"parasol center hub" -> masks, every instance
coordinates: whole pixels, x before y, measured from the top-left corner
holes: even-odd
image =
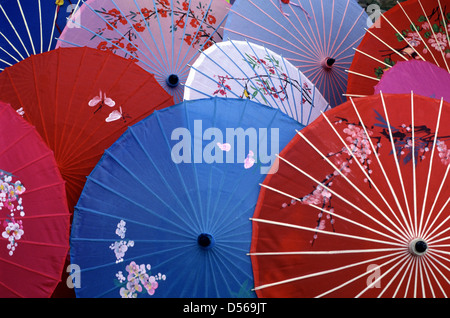
[[[209,249],[213,247],[215,243],[213,236],[207,233],[201,233],[197,238],[197,242],[199,246],[205,249]]]
[[[322,62],[322,65],[324,69],[331,69],[335,63],[336,61],[335,59],[330,57],[326,57]]]
[[[179,79],[178,75],[174,74],[172,74],[168,76],[166,80],[167,85],[171,87],[175,87],[179,85]]]
[[[428,248],[428,245],[425,240],[421,239],[422,238],[418,238],[413,240],[412,240],[409,245],[409,250],[412,255],[419,256],[423,255],[427,252]]]

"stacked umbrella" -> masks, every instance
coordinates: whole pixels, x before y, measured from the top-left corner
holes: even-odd
[[[142,67],[153,74],[159,83],[173,96],[176,103],[183,101],[183,88],[180,84],[185,82],[189,69],[188,65],[198,56],[200,50],[222,40],[222,28],[230,5],[224,0],[210,0],[204,1],[196,0],[180,1],[158,0],[153,1],[133,0],[120,1],[108,0],[83,1],[83,5],[72,18],[75,28],[66,28],[59,38],[58,47],[88,46],[105,51],[110,51],[120,56],[134,60]]]
[[[179,1],[165,0],[38,1],[30,8],[18,1],[0,1],[1,18],[0,41],[0,119],[9,125],[2,126],[3,145],[0,155],[0,183],[4,249],[0,258],[0,267],[12,275],[0,280],[0,294],[6,297],[46,297],[68,284],[79,297],[441,297],[448,295],[448,185],[450,133],[443,123],[448,116],[447,102],[449,23],[447,0],[408,0],[383,13],[370,5],[365,11],[353,0],[316,1],[304,0],[191,0]],[[20,279],[33,280],[32,288],[20,289]],[[66,281],[64,268],[76,274]],[[70,257],[66,258],[70,226]]]

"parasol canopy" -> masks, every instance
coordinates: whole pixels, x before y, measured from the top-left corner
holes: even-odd
[[[39,54],[54,49],[56,44],[55,37],[59,36],[66,25],[68,17],[78,8],[77,1],[71,1],[37,0],[33,1],[7,0],[0,0],[0,72],[6,68],[34,54]],[[69,22],[68,27],[74,27]]]
[[[19,111],[27,121],[34,125],[46,143],[54,153],[58,166],[65,181],[69,207],[72,212],[79,197],[87,176],[97,163],[106,148],[112,145],[128,126],[151,114],[154,110],[173,105],[173,99],[156,81],[153,76],[130,61],[109,52],[104,52],[90,48],[60,48],[41,54],[35,55],[0,72],[0,99],[11,104],[13,108]]]
[[[196,58],[201,50],[210,46],[214,43],[222,41],[222,27],[229,9],[230,4],[223,0],[187,0],[183,1],[167,0],[154,0],[150,1],[138,0],[89,0],[83,2],[82,6],[73,19],[78,28],[66,28],[59,38],[58,47],[86,46],[112,52],[123,57],[134,60],[137,64],[154,75],[158,82],[173,96],[176,103],[181,102],[183,97],[183,88],[181,84],[185,82],[189,71],[188,64]]]
[[[329,108],[329,104],[315,86],[297,69],[291,63],[274,52],[262,46],[245,41],[225,41],[216,44],[204,51],[192,66],[187,80],[185,84],[184,99],[189,100],[215,96],[234,98],[246,98],[271,107],[278,109],[306,126],[320,115],[320,111],[325,111]]]
[[[285,146],[302,126],[296,121],[279,111],[248,100],[219,98],[218,97],[184,102],[158,111],[131,127],[108,149],[88,179],[75,211],[71,235],[71,261],[80,265],[83,284],[76,292],[78,297],[168,297],[177,298],[254,297],[250,258],[245,254],[249,252],[251,236],[251,218],[258,196],[260,183],[269,170],[277,152]]]
[[[412,60],[408,61],[401,61],[384,73],[380,81],[375,87],[375,95],[381,92],[395,94],[406,94],[412,91],[416,94],[439,99],[443,97],[445,101],[450,101],[450,94],[448,88],[450,85],[450,75],[446,70],[441,68],[430,62],[418,60]]]
[[[224,30],[224,40],[246,40],[262,45],[284,57],[302,72],[315,85],[333,108],[345,101],[344,94],[347,88],[347,73],[344,71],[350,67],[354,54],[353,48],[359,44],[365,33],[364,29],[372,24],[367,14],[355,0],[335,0],[331,1],[317,0],[312,1],[298,0],[236,0],[231,9]]]
[[[67,204],[64,183],[52,152],[44,142],[34,127],[28,123],[8,104],[0,102],[0,222],[1,226],[0,247],[0,297],[5,298],[41,298],[50,296],[60,281],[63,267],[69,247],[69,225],[70,215]]]
[[[253,232],[251,254],[257,296],[263,297],[446,297],[450,291],[448,282],[449,268],[449,206],[450,130],[445,123],[449,116],[450,104],[441,100],[410,94],[382,94],[352,100],[329,111],[299,133],[279,155],[280,163],[277,174],[268,175],[263,184],[253,219]]]
[[[418,60],[430,62],[450,72],[450,48],[449,44],[450,0],[409,0],[400,3],[380,16],[378,20],[368,29],[366,34],[356,50],[353,62],[349,69],[348,86],[346,94],[349,97],[359,97],[374,94],[374,87],[380,80],[385,72],[401,61]]]

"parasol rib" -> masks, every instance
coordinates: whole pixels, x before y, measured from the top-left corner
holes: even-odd
[[[324,208],[317,206],[313,204],[307,204],[312,207],[328,214],[334,217],[336,217],[350,223],[358,226],[365,229],[373,232],[377,234],[381,235],[398,242],[404,243],[404,239],[402,238],[398,238],[390,236],[388,234],[375,230],[372,228],[368,226],[362,224],[330,211],[324,209]],[[263,184],[259,184],[263,187],[283,195],[297,201],[301,202],[301,200],[296,197],[293,196],[286,193]]]
[[[357,206],[330,188],[314,178],[308,174],[285,159],[279,156],[276,156],[281,159],[287,163],[292,167],[297,170],[310,179],[331,193],[335,195],[356,210],[360,212],[364,215],[368,217],[392,233],[400,237],[400,238],[404,238],[401,234],[406,235],[395,224],[391,224],[397,229],[397,232],[387,226],[383,223],[372,216],[368,213]]]
[[[404,261],[402,266],[397,271],[393,277],[391,279],[386,285],[385,287],[380,293],[377,297],[377,298],[381,298],[384,293],[386,292],[393,282],[401,272],[404,267],[407,266],[405,273],[406,273],[410,266],[414,258],[410,257]],[[397,289],[402,284],[400,283],[399,283]],[[378,282],[382,279],[381,278],[376,281]]]
[[[310,22],[310,19],[307,19],[307,21],[309,28],[310,33],[312,34],[314,39],[311,43],[318,45],[317,46],[317,51],[320,55],[321,56],[325,56],[324,45],[324,41],[322,40],[317,22],[316,13],[315,11],[312,12],[313,20],[315,25],[315,29],[314,30]],[[311,0],[310,3],[311,9],[312,7]],[[308,34],[309,32],[305,30]],[[317,33],[317,38],[316,35],[316,31]]]
[[[429,264],[430,263],[431,263],[429,259],[428,258],[424,258],[424,262],[423,263],[428,283],[428,286],[430,286],[432,293],[433,298],[436,298],[436,295],[433,288],[432,289],[432,284],[431,279],[429,273],[431,273],[431,275],[438,286],[442,294],[446,297],[446,294],[441,284],[438,280],[434,272]]]
[[[406,211],[409,218],[409,224],[405,217],[402,210],[402,216],[404,221],[408,227],[411,235],[416,234],[413,231],[413,222],[410,209],[405,187],[403,180],[402,172],[401,172],[398,158],[396,148],[395,150],[395,145],[389,118],[387,111],[385,100],[382,92],[380,92],[380,95],[387,125],[392,148],[393,158],[396,166],[399,179],[401,186],[406,207]]]
[[[381,17],[383,17],[388,24],[395,30],[396,34],[400,35],[402,39],[403,40],[407,43],[420,58],[424,61],[426,61],[423,57],[415,48],[415,46],[410,44],[408,40],[404,37],[403,33],[398,30],[389,20],[386,16],[382,14]]]
[[[253,289],[258,290],[276,286],[293,282],[313,277],[334,273],[351,268],[361,265],[369,263],[369,264],[395,255],[403,254],[402,252],[394,253],[363,261],[327,270],[310,274],[292,278],[281,281],[276,282],[257,286]],[[364,273],[367,275],[369,272]]]
[[[403,264],[403,266],[399,269],[401,270],[406,263],[406,261],[412,257],[411,255],[407,254],[406,254],[400,260],[385,271],[371,283],[367,285],[368,286],[364,289],[358,294],[357,294],[355,298],[360,298],[365,292],[371,288],[377,283],[384,277],[396,268],[398,265]],[[395,259],[389,261],[379,266],[378,268],[380,268],[395,260],[396,260],[402,256],[400,256]]]
[[[19,0],[17,0],[17,2],[19,9],[21,13],[22,18],[27,31],[28,36],[32,47],[33,53],[33,54],[37,54],[36,53],[34,45],[28,25],[27,20],[28,19],[26,19],[22,9],[22,7]],[[39,0],[39,4],[40,4],[40,0]]]
[[[427,51],[430,52],[433,59],[436,65],[440,65],[439,64],[436,59],[434,55],[428,46],[426,41],[423,39],[421,34],[419,33],[421,32],[417,32],[418,36],[420,37],[420,39],[424,45]],[[415,25],[403,7],[401,3],[397,1],[398,6],[400,7],[404,14],[406,16],[410,23],[410,25],[415,26]],[[415,30],[417,31],[417,29]]]
[[[408,263],[407,267],[404,272],[402,277],[397,285],[397,288],[396,288],[392,297],[395,298],[398,293],[400,288],[402,285],[407,273],[411,271],[409,271],[410,268],[413,264],[414,259],[412,258],[411,257]],[[379,297],[383,294],[381,293],[380,293]]]
[[[385,66],[389,68],[392,68],[392,65],[390,65],[381,60],[378,59],[374,57],[369,54],[364,52],[361,50],[357,48],[353,48],[355,51],[366,56],[366,57],[370,58],[379,63],[384,65]]]
[[[22,39],[18,33],[16,29],[3,8],[0,3],[0,8],[3,13],[5,17],[8,21],[11,27],[15,33],[26,53],[29,58],[30,55]],[[17,53],[18,53],[22,60],[24,58],[10,41],[2,34],[1,34],[5,39]]]
[[[446,282],[449,286],[450,285],[450,281],[446,275],[439,269],[435,263],[436,263],[442,266],[448,271],[450,271],[450,268],[449,268],[443,264],[433,256],[434,254],[431,250],[429,254],[428,252],[428,257],[430,258],[430,262],[431,264],[435,269],[442,277]],[[447,296],[444,291],[443,293],[447,298]]]
[[[412,155],[412,164],[413,186],[413,201],[414,207],[413,205],[414,213],[414,229],[415,233],[418,233],[417,224],[418,224],[417,219],[417,190],[416,169],[416,162],[415,155]],[[411,90],[411,115],[412,137],[412,154],[415,154],[415,124],[414,103],[414,94]]]
[[[441,48],[435,32],[433,27],[430,27],[431,31],[436,42],[436,44],[439,44],[439,50],[444,61],[447,71],[450,72],[450,69],[446,59],[444,55],[444,52],[442,48]],[[417,0],[422,10],[424,15],[426,18],[429,25],[433,25],[430,22],[427,14],[423,7],[423,6],[420,0]],[[447,40],[448,42],[448,37]],[[445,29],[447,29],[446,27]],[[439,4],[440,6],[440,3]]]
[[[316,228],[312,228],[303,226],[280,222],[270,220],[254,218],[251,218],[252,221],[269,224],[284,227],[307,231],[341,237],[364,241],[389,245],[400,246],[404,246],[404,244],[381,240],[365,237],[348,234],[328,231],[321,230]]]
[[[438,137],[441,118],[444,100],[441,98],[438,115],[436,127],[435,137],[433,141],[432,151],[431,152],[429,170],[428,172],[426,185],[424,197],[423,202],[422,211],[420,220],[419,231],[419,236],[422,232],[422,226],[423,218],[425,214],[425,210],[428,194],[433,164],[433,160],[437,141]]]
[[[408,58],[407,58],[401,54],[396,50],[393,48],[379,37],[376,35],[370,30],[369,29],[365,29],[367,33],[371,34],[372,36],[378,40],[383,44],[394,52],[399,56],[405,60],[406,61],[408,61]]]
[[[379,157],[375,156],[376,159],[383,174],[395,201],[404,221],[406,226],[410,229],[407,222],[406,223],[406,218],[403,211],[394,189],[393,188],[389,178]],[[355,111],[366,135],[366,136],[370,136],[369,135],[362,119],[352,98],[350,98],[350,100]],[[369,142],[371,146],[373,153],[376,153],[376,150],[371,139],[369,137]],[[391,139],[392,141],[392,136]]]
[[[261,39],[252,37],[224,27],[224,30],[240,35],[250,40],[256,40],[262,43],[271,45],[290,52],[308,59],[314,60],[313,55],[317,58],[319,57],[318,52],[314,51],[308,47],[303,48],[299,47],[283,38],[279,35],[268,29],[263,25],[262,25],[250,20],[232,9],[229,11],[238,16],[260,28],[268,32],[272,35],[279,37],[283,41],[288,44],[294,47],[297,51],[289,50],[285,48],[263,40]],[[279,25],[279,22],[275,20],[271,16],[264,12],[257,6],[249,0],[249,1],[255,8],[259,10],[275,23]],[[305,43],[314,43],[310,37],[309,41],[305,38],[301,32],[298,32],[304,40],[308,42]],[[306,30],[304,26],[302,25],[303,29]],[[290,34],[295,38],[297,37]],[[306,48],[309,51],[305,51]],[[286,30],[288,33],[290,32]]]
[[[341,54],[342,54],[351,48],[357,43],[365,36],[363,35],[362,35],[352,43],[350,44],[345,48],[338,54],[336,56],[336,54],[350,34],[354,29],[356,25],[364,14],[364,10],[362,9],[359,16],[356,18],[354,24],[348,30],[346,35],[345,35],[344,39],[342,39],[338,46],[330,55],[336,57],[334,58],[339,58]],[[341,26],[339,30],[340,31],[342,27],[344,20],[345,14],[341,22]],[[347,5],[346,12],[350,1],[350,0],[348,0]],[[335,39],[339,38],[338,37],[337,35]]]
[[[254,256],[273,256],[296,255],[333,255],[365,253],[393,252],[394,251],[402,251],[405,249],[400,247],[398,248],[389,248],[367,249],[345,250],[340,250],[318,251],[302,251],[280,252],[259,252],[247,253],[247,255]]]
[[[444,210],[447,205],[448,205],[450,201],[450,197],[449,197],[444,205],[438,213],[431,225],[427,228],[425,228],[425,232],[423,234],[424,237],[429,237],[433,234],[442,226],[449,220],[450,220],[450,216],[447,217],[444,221],[440,222],[440,224],[435,227],[434,228],[434,224],[438,219],[441,214]],[[440,235],[443,234],[446,230],[445,231],[438,234],[435,237]],[[430,230],[432,229],[434,230],[430,233],[427,232]]]
[[[44,273],[39,271],[17,263],[11,261],[3,258],[0,258],[0,262],[4,262],[8,264],[12,265],[15,267],[20,268],[27,271],[41,276],[46,277],[55,281],[59,281],[62,279],[59,277],[53,277]],[[22,244],[22,239],[21,242]]]
[[[315,37],[314,30],[313,31],[309,22],[311,19],[307,19],[311,32],[308,31],[297,14],[297,13],[294,9],[293,12],[296,17],[296,21],[302,27],[304,32],[302,32],[297,28],[297,24],[292,22],[286,15],[282,15],[284,21],[288,22],[293,29],[297,34],[301,36],[301,37],[305,42],[300,41],[300,39],[283,26],[266,12],[263,13],[276,23],[279,26],[285,30],[289,34],[299,43],[308,43],[311,47],[302,46],[310,52],[310,54],[314,55],[318,57],[322,54],[323,56],[323,51],[320,46],[322,42]],[[309,40],[309,41],[303,36],[305,32]],[[262,13],[262,9],[252,3],[256,7],[257,7]],[[273,6],[276,6],[272,0],[270,0]],[[263,25],[264,30],[268,31],[268,29]],[[313,40],[310,36],[310,33],[313,35]],[[277,35],[281,38],[283,36]],[[285,41],[286,42],[290,44],[289,42]],[[253,23],[253,21],[249,21]]]
[[[401,221],[400,221],[390,205],[380,190],[377,185],[372,179],[363,167],[359,160],[355,157],[354,153],[350,148],[345,142],[340,134],[339,134],[334,126],[328,118],[324,112],[322,115],[334,132],[341,142],[346,148],[348,152],[352,157],[357,164],[360,169],[364,174],[366,178],[370,181],[370,183],[374,188],[377,192],[380,197],[386,205],[399,224],[401,224],[403,229],[404,233],[407,231]],[[367,132],[368,131],[364,130],[366,136],[369,141],[370,141],[370,137]],[[388,217],[383,214],[382,214],[388,221],[392,222]],[[373,144],[372,146],[372,150],[374,150]]]
[[[297,134],[301,136],[323,159],[334,169],[338,172],[340,176],[344,178],[347,182],[350,185],[371,205],[388,221],[393,225],[395,225],[393,221],[389,218],[386,215],[374,202],[367,197],[367,195],[362,192],[346,175],[342,173],[341,169],[340,169],[334,164],[313,145],[301,132],[297,132]]]
[[[176,210],[172,208],[169,204],[148,187],[140,178],[123,163],[115,156],[108,150],[105,150],[105,154],[109,156],[111,158],[135,180],[145,189],[164,205],[177,216],[181,223],[188,227],[192,224],[188,224],[185,219],[184,216],[189,216],[189,215],[186,210],[185,213],[187,214],[183,215],[179,214]],[[180,202],[180,205],[184,208],[181,204]]]
[[[376,81],[378,81],[379,83],[380,79],[378,78],[377,78],[367,75],[353,71],[349,70],[346,70],[346,72],[352,74],[360,76],[366,78]]]

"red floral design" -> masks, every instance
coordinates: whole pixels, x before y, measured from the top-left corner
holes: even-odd
[[[135,47],[130,43],[128,43],[126,47],[126,50],[131,53],[133,53],[137,51],[137,48]]]
[[[217,23],[216,22],[216,18],[212,15],[208,15],[207,19],[208,23],[213,24]]]
[[[145,26],[141,25],[141,23],[137,23],[133,25],[133,27],[137,32],[141,32],[145,31],[146,27],[145,29]]]
[[[192,27],[197,28],[200,24],[198,20],[196,19],[191,19],[189,23]]]
[[[111,51],[115,53],[117,49],[125,49],[128,53],[125,57],[132,59],[139,59],[137,50],[131,43],[138,38],[137,33],[144,32],[147,30],[146,25],[152,23],[152,19],[162,19],[169,18],[173,21],[168,32],[179,32],[180,29],[188,30],[184,35],[183,41],[193,47],[203,47],[205,49],[216,43],[217,39],[221,38],[220,34],[216,33],[218,20],[208,4],[199,1],[194,4],[189,1],[185,0],[174,2],[167,0],[155,0],[155,6],[146,7],[140,8],[140,11],[134,12],[130,11],[126,13],[114,8],[109,10],[104,8],[97,10],[97,13],[104,15],[107,22],[105,28],[99,28],[96,33],[104,38],[111,39],[107,41],[103,41],[98,44],[98,49]],[[104,31],[115,31],[115,29],[120,30],[121,37],[116,32],[110,34]]]
[[[146,8],[142,8],[144,9],[141,9],[141,12],[144,17],[145,18],[149,18],[152,13],[152,11]]]
[[[187,35],[186,37],[185,35],[184,41],[189,45],[193,44],[192,43],[192,37],[191,35]]]
[[[185,22],[182,18],[181,20],[177,20],[175,23],[176,26],[182,28],[186,27],[185,26]]]
[[[161,15],[159,16],[165,18],[169,15],[167,15],[168,11],[164,9],[159,9],[157,10],[159,15]]]

